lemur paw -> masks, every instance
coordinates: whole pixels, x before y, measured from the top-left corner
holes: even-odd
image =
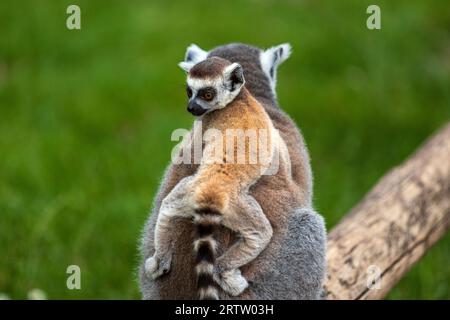
[[[220,286],[223,290],[232,296],[237,296],[241,294],[248,286],[248,282],[242,275],[240,269],[232,269],[234,270],[225,271],[221,273],[214,273],[214,279]]]
[[[145,263],[145,271],[147,275],[153,279],[155,279],[159,277],[164,274],[168,273],[170,271],[171,259],[164,259],[158,258],[154,255],[146,260]]]

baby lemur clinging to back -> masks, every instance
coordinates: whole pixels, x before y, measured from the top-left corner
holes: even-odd
[[[155,254],[146,261],[146,272],[154,279],[169,271],[173,252],[173,234],[171,230],[174,218],[183,217],[192,219],[197,226],[198,236],[194,243],[198,292],[201,299],[219,299],[217,284],[226,292],[234,296],[238,295],[249,285],[238,269],[256,258],[267,245],[272,237],[272,228],[262,209],[258,203],[249,193],[249,188],[253,185],[265,174],[275,174],[278,179],[290,176],[290,160],[285,143],[262,106],[245,87],[243,71],[240,65],[218,57],[211,57],[195,65],[183,63],[180,65],[188,72],[187,91],[189,100],[188,111],[202,119],[201,135],[205,134],[201,162],[195,174],[182,179],[162,202],[155,230]],[[218,258],[215,257],[217,244],[214,238],[214,230],[217,225],[222,225],[236,232],[241,238]],[[244,145],[238,146],[234,137],[236,130],[242,133],[252,131],[254,135],[245,135],[243,140],[238,139]],[[212,139],[206,138],[206,132],[212,128],[215,134]],[[189,143],[198,135],[194,132]]]

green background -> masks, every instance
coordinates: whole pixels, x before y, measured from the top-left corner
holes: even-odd
[[[450,115],[450,2],[437,0],[352,1],[161,1],[31,1],[1,0],[0,9],[0,292],[14,298],[26,298],[30,288],[41,288],[49,298],[140,298],[136,278],[138,239],[174,143],[169,140],[174,128],[189,128],[193,119],[186,111],[184,73],[176,67],[189,43],[196,43],[205,49],[231,42],[242,42],[266,47],[285,42],[293,44],[293,55],[280,68],[278,76],[278,96],[281,105],[301,127],[310,149],[315,179],[315,204],[330,228],[355,205],[386,171],[400,163],[430,135],[447,121]],[[450,299],[450,235],[446,235],[391,291],[388,298]],[[80,265],[82,272],[82,291],[66,289],[66,267],[72,264]],[[66,29],[66,6],[76,3],[81,7],[82,30]],[[366,29],[366,8],[370,3],[381,6],[382,30]]]

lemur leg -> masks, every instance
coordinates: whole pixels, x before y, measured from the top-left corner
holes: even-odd
[[[246,280],[241,274],[239,268],[253,260],[264,250],[270,241],[273,231],[269,221],[266,217],[258,202],[251,196],[247,194],[243,194],[234,201],[230,203],[230,212],[224,215],[223,225],[237,232],[242,237],[216,260],[215,279],[224,291],[234,296],[238,295],[243,292],[248,285]]]
[[[155,227],[155,239],[154,243],[155,251],[154,255],[146,260],[145,265],[145,270],[147,275],[155,279],[164,274],[169,272],[172,258],[173,249],[172,245],[173,243],[172,234],[173,219],[182,217],[187,218],[192,217],[193,211],[192,206],[189,202],[189,185],[193,178],[192,176],[182,179],[168,195],[163,200],[160,209]]]

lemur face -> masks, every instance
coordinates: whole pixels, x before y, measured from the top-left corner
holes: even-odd
[[[237,63],[232,63],[224,59],[216,57],[211,57],[196,64],[183,62],[179,65],[188,73],[187,84],[187,95],[189,100],[187,110],[195,116],[201,116],[209,112],[226,107],[240,92],[245,82],[242,67]]]
[[[210,51],[206,51],[194,44],[190,45],[186,50],[184,61],[178,65],[188,72],[191,67],[200,62],[205,60],[209,57],[221,57],[233,62],[239,62],[245,69],[247,75],[251,75],[248,79],[247,87],[252,94],[252,88],[264,89],[271,93],[273,97],[276,97],[276,92],[275,90],[277,78],[277,68],[291,55],[291,46],[287,43],[272,47],[266,50],[262,50],[256,47],[243,44],[234,43],[215,48]],[[266,84],[262,77],[267,79],[268,89],[265,88]],[[264,74],[261,78],[260,73]]]

